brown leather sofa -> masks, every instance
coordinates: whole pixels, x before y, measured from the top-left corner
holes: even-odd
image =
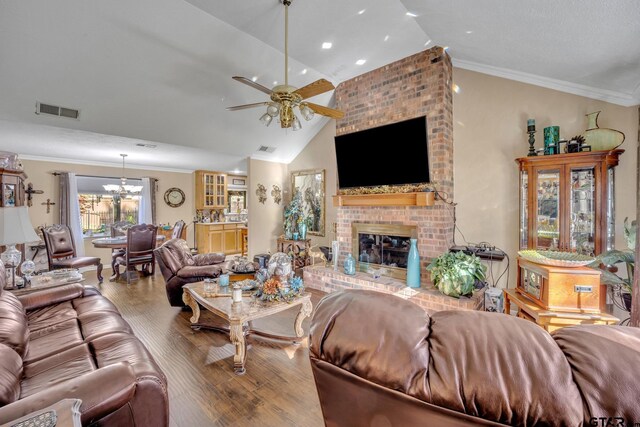
[[[310,329],[310,359],[326,426],[418,426],[517,425],[522,426],[637,425],[640,420],[640,383],[636,374],[640,365],[640,329],[617,326],[586,325],[563,328],[550,335],[534,323],[502,314],[467,311],[442,311],[430,316],[417,306],[398,297],[370,291],[345,291],[329,294],[316,307]]]
[[[227,270],[227,265],[225,262],[225,255],[221,253],[216,253],[200,254],[192,256],[187,243],[181,239],[171,239],[155,250],[155,255],[159,266],[165,280],[167,296],[171,306],[184,307],[185,305],[182,299],[182,286],[185,284],[201,281],[207,278],[215,278]]]
[[[169,412],[166,378],[142,343],[134,336],[130,327],[123,319],[115,306],[94,288],[75,284],[37,291],[17,296],[4,289],[5,271],[0,261],[0,424],[7,423],[66,398],[77,398],[83,400],[80,408],[82,425],[103,426],[168,426]]]

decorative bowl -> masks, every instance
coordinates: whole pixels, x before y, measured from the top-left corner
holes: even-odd
[[[562,267],[579,267],[587,265],[593,262],[596,258],[589,256],[572,252],[526,250],[522,250],[518,252],[519,256],[529,261],[540,264]]]

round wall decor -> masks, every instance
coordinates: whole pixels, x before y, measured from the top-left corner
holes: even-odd
[[[180,206],[184,203],[185,199],[185,193],[179,188],[174,187],[167,190],[164,195],[164,199],[165,203],[171,207],[175,208]]]

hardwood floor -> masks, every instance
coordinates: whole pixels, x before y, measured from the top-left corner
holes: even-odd
[[[324,426],[308,357],[308,342],[306,338],[299,346],[255,337],[248,337],[248,352],[245,375],[239,377],[233,373],[233,359],[234,349],[226,335],[206,330],[195,331],[190,328],[189,318],[191,313],[169,306],[162,277],[157,270],[155,276],[140,279],[130,285],[106,281],[98,287],[95,272],[85,272],[86,284],[95,286],[116,305],[137,336],[147,347],[168,378],[171,426],[179,427],[208,426]],[[253,323],[256,328],[285,335],[293,335],[293,324],[297,309],[293,309]],[[323,294],[312,290],[312,301],[315,306]],[[309,318],[303,324],[306,333],[309,328]],[[203,311],[201,318],[212,315]]]

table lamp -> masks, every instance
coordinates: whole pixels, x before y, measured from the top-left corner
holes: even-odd
[[[36,234],[30,221],[27,206],[20,207],[4,207],[0,208],[0,245],[6,245],[7,249],[0,255],[0,258],[7,268],[12,270],[12,286],[15,287],[16,279],[16,268],[20,263],[22,256],[21,252],[14,245],[28,242],[39,241],[40,237]]]

